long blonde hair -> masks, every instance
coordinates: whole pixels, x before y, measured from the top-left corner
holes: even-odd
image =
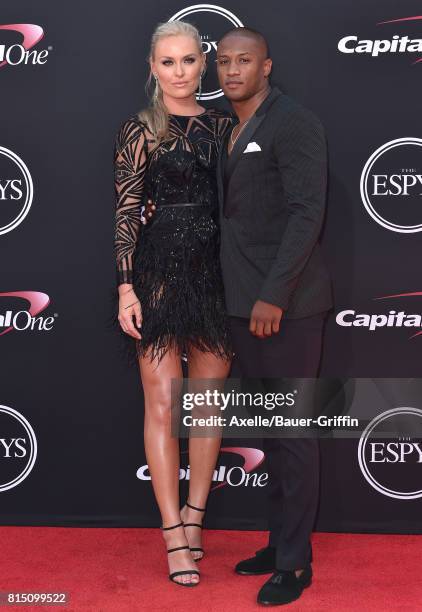
[[[159,84],[158,79],[155,79],[155,84],[151,95],[149,93],[154,77],[151,69],[146,85],[146,92],[150,99],[150,103],[149,107],[143,109],[138,112],[138,118],[147,124],[149,130],[159,141],[168,138],[169,115],[163,100],[163,91]],[[167,36],[184,35],[191,36],[197,43],[200,53],[202,53],[202,43],[198,29],[190,23],[178,21],[160,23],[155,29],[152,36],[149,56],[147,59],[148,62],[154,58],[156,45],[159,39]]]

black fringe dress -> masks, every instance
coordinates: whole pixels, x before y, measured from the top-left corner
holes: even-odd
[[[219,220],[216,168],[218,148],[226,130],[230,128],[233,119],[217,109],[209,109],[197,116],[169,115],[170,137],[156,146],[145,125],[134,115],[122,124],[116,138],[115,149],[116,222],[115,245],[117,268],[117,283],[132,283],[142,309],[141,340],[136,340],[125,334],[135,345],[137,358],[149,354],[152,360],[156,358],[160,361],[170,346],[185,354],[189,344],[203,351],[210,351],[223,358],[231,358],[232,354],[219,258]],[[140,222],[141,208],[149,196],[157,206],[146,226]]]

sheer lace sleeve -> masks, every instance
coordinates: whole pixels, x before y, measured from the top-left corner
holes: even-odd
[[[141,213],[140,204],[143,190],[147,156],[147,144],[142,124],[131,119],[127,119],[121,126],[116,136],[114,152],[114,164],[116,207],[115,240],[116,268],[117,284],[133,283],[133,272],[132,261],[141,221]]]
[[[217,142],[219,147],[223,140],[226,135],[231,129],[234,123],[234,117],[229,115],[224,115],[217,117]]]

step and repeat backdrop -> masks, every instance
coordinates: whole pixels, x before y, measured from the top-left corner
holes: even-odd
[[[138,368],[122,359],[119,336],[110,326],[110,295],[115,284],[113,151],[115,135],[122,121],[144,106],[150,36],[158,21],[189,20],[199,28],[209,65],[200,103],[228,109],[215,74],[216,42],[230,28],[245,25],[258,29],[268,38],[273,62],[272,83],[317,113],[327,130],[330,168],[327,215],[322,237],[323,251],[333,279],[335,306],[326,324],[321,375],[327,382],[323,399],[333,415],[357,414],[364,424],[360,435],[337,435],[333,428],[321,441],[321,500],[316,530],[422,533],[422,386],[421,382],[422,328],[422,281],[419,269],[422,240],[422,134],[420,111],[422,68],[422,19],[419,2],[409,0],[369,3],[362,0],[300,0],[190,4],[177,1],[67,2],[18,0],[2,2],[0,19],[0,525],[158,526],[160,522],[143,449],[143,393]],[[269,481],[260,439],[224,439],[210,496],[207,517],[207,526],[236,529],[266,528],[266,488]],[[185,440],[181,441],[181,493],[185,496],[190,474]]]

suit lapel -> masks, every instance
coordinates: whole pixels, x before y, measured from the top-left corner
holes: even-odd
[[[236,141],[231,153],[228,157],[226,163],[226,174],[227,186],[230,181],[238,161],[248,143],[257,129],[264,119],[269,108],[273,103],[282,93],[278,87],[274,86],[250,119],[248,123],[241,133]],[[223,145],[227,148],[227,142]],[[228,154],[226,148],[226,156]],[[222,169],[224,173],[224,167]]]
[[[239,159],[251,138],[264,119],[268,109],[272,104],[282,93],[278,87],[273,86],[267,96],[256,110],[245,127],[242,131],[235,144],[230,155],[228,155],[227,145],[230,135],[229,131],[223,139],[218,153],[217,164],[217,173],[218,195],[220,204],[220,208],[226,216],[229,206],[228,201],[228,191],[229,183]]]
[[[263,120],[265,115],[257,116],[259,115],[254,114],[249,121],[237,139],[231,153],[228,157],[226,163],[226,178],[228,184],[238,161],[249,141]],[[228,154],[226,148],[226,156]]]

